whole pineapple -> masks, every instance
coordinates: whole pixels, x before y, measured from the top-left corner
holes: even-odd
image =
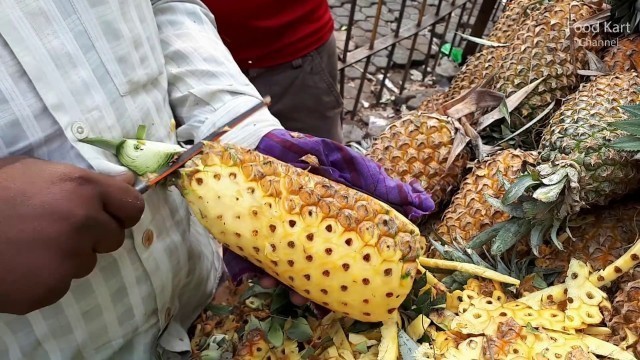
[[[492,206],[484,196],[489,195],[497,198],[504,194],[504,188],[500,182],[498,174],[499,172],[505,180],[512,181],[521,175],[524,165],[528,163],[535,163],[537,158],[536,153],[532,151],[524,151],[517,149],[505,149],[476,164],[460,185],[460,189],[452,199],[451,203],[444,213],[441,221],[436,228],[437,235],[450,245],[454,240],[458,239],[465,243],[471,241],[477,234],[498,223],[508,220],[510,215]]]
[[[479,84],[489,76],[493,74],[502,58],[505,49],[501,46],[486,46],[480,51],[470,56],[467,60],[462,68],[456,75],[447,91],[438,94],[425,100],[420,107],[420,111],[432,112],[436,111],[439,106],[458,97],[464,92]],[[522,25],[525,22],[537,11],[542,8],[543,0],[513,0],[506,5],[506,9],[499,17],[486,39],[489,41],[501,44],[507,44],[511,41]]]
[[[512,185],[502,198],[502,203],[520,211],[513,210],[519,216],[508,221],[516,224],[517,232],[505,228],[496,235],[498,242],[494,242],[494,254],[501,253],[514,244],[524,229],[531,234],[530,244],[537,255],[540,246],[549,234],[557,245],[556,233],[566,218],[576,214],[583,208],[596,205],[604,205],[623,196],[638,186],[640,178],[640,164],[633,159],[633,154],[616,151],[607,145],[626,134],[609,125],[613,122],[627,118],[620,105],[640,102],[640,78],[635,71],[598,76],[592,81],[581,85],[580,89],[569,97],[551,119],[543,134],[539,148],[539,160],[537,166],[517,180],[518,186]]]
[[[640,234],[640,201],[636,198],[625,201],[619,201],[612,204],[591,209],[579,213],[571,222],[569,228],[571,237],[565,235],[565,239],[562,243],[564,250],[560,250],[555,246],[548,244],[542,244],[540,252],[540,256],[536,261],[537,266],[544,269],[557,269],[561,271],[556,280],[556,284],[563,281],[571,259],[574,258],[587,263],[595,270],[602,270],[623,255],[626,251],[637,239]]]
[[[447,170],[446,163],[453,147],[456,129],[451,118],[433,113],[412,112],[405,118],[389,126],[379,137],[375,139],[367,156],[381,165],[388,175],[407,183],[417,179],[423,188],[430,193],[433,201],[437,208],[446,201],[457,187],[461,180],[470,155],[468,151],[464,150],[459,154]]]
[[[410,290],[418,268],[417,257],[425,250],[425,240],[420,235],[417,227],[389,206],[365,194],[253,151],[234,146],[217,143],[206,143],[202,153],[189,162],[181,172],[180,189],[197,219],[220,242],[309,299],[334,311],[362,321],[381,321],[391,318]]]
[[[631,35],[617,40],[615,45],[607,49],[603,57],[603,62],[611,72],[624,72],[637,70],[640,65],[640,35],[636,34]]]
[[[525,22],[508,46],[504,48],[504,54],[496,70],[496,74],[489,88],[509,96],[538,79],[544,78],[512,113],[511,124],[514,128],[519,128],[538,115],[550,104],[557,99],[562,99],[574,91],[580,85],[580,76],[577,70],[588,69],[588,59],[586,50],[596,52],[602,45],[592,33],[586,31],[570,32],[570,28],[578,21],[589,18],[601,10],[602,5],[601,1],[578,0],[551,2]]]

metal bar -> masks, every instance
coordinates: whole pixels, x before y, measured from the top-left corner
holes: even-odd
[[[378,103],[381,101],[384,89],[393,58],[395,51],[397,43],[394,42],[391,46],[388,54],[387,61],[383,74],[381,81],[380,88],[376,97],[376,102]],[[400,35],[401,25],[403,21],[407,0],[402,0],[399,14],[398,18],[398,22],[394,32],[394,37],[397,39]]]
[[[423,68],[422,75],[422,80],[423,82],[426,78],[429,67],[429,65],[433,43],[434,36],[435,30],[435,23],[431,25],[430,34],[430,36],[427,50],[428,52],[426,55],[426,60]],[[439,49],[434,55],[434,66],[437,61],[436,57],[439,56]]]
[[[483,0],[479,9],[474,24],[470,33],[470,36],[477,37],[482,37],[486,29],[490,19],[492,10],[495,8],[498,0]],[[465,45],[463,52],[463,63],[467,57],[475,53],[477,49],[479,44],[472,41],[468,41]]]
[[[416,23],[408,25],[400,30],[400,35],[397,37],[393,34],[388,35],[377,40],[375,45],[373,48],[361,47],[349,53],[345,60],[339,62],[339,69],[347,67],[364,59],[369,56],[374,54],[390,46],[394,43],[397,43],[425,29],[445,17],[450,12],[461,6],[471,0],[463,0],[460,4],[452,5],[446,5],[443,7],[444,13],[439,15],[431,14],[426,15],[422,22],[422,26],[416,26]],[[496,0],[486,0],[489,1],[498,1]]]
[[[474,14],[474,13],[478,0],[473,0],[472,5],[467,17],[466,24],[467,26],[471,25],[471,18]],[[464,39],[461,41],[465,41]]]
[[[357,93],[354,102],[353,109],[351,115],[352,120],[357,112],[359,101],[362,94],[363,89],[369,65],[370,65],[372,55],[367,56],[360,80]],[[376,43],[377,32],[381,15],[382,8],[384,0],[378,0],[376,14],[372,31],[370,42],[368,49],[371,50],[373,49]]]
[[[454,32],[453,37],[451,41],[452,47],[455,46],[456,46],[456,39],[458,36],[458,32],[460,31],[460,27],[462,22],[462,20],[466,6],[466,3],[462,5],[460,14],[457,25],[456,26],[456,32]]]
[[[411,47],[409,51],[407,62],[404,71],[399,91],[400,95],[403,93],[407,78],[410,70],[411,64],[417,41],[417,38],[419,34],[418,30],[413,36]],[[423,20],[426,8],[427,0],[423,0],[419,11],[418,20],[416,24],[415,23],[416,28],[420,28]]]
[[[352,0],[351,5],[350,12],[345,41],[342,57],[343,62],[347,58],[349,51],[349,43],[353,26],[357,1],[358,0]],[[344,68],[339,68],[340,72],[340,95],[344,98],[345,72]]]

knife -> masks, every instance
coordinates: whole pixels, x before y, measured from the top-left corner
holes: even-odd
[[[136,190],[142,194],[146,193],[149,189],[169,176],[183,166],[190,160],[201,152],[203,148],[204,142],[210,142],[218,139],[241,123],[253,114],[263,107],[269,106],[271,102],[270,96],[265,96],[262,101],[232,119],[219,129],[211,133],[185,151],[176,159],[158,171],[158,175],[149,180],[141,182],[135,185]]]

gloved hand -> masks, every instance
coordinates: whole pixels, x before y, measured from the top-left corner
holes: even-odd
[[[355,151],[334,141],[279,129],[268,133],[262,138],[257,146],[256,151],[302,169],[308,169],[309,172],[348,186],[367,194],[391,206],[412,221],[417,221],[433,211],[435,207],[430,195],[420,186],[418,181],[413,181],[408,184],[391,178],[384,172],[379,164]],[[249,274],[264,275],[264,271],[231,251],[224,248],[224,262],[233,281],[237,282],[245,275]],[[314,155],[317,159],[320,166],[313,166],[301,159],[306,155]],[[263,279],[263,283],[272,282]]]

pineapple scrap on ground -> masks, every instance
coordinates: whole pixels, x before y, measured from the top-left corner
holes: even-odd
[[[486,232],[502,225],[491,248],[494,255],[502,253],[516,243],[520,237],[530,232],[530,244],[535,254],[539,254],[540,245],[550,236],[556,246],[561,246],[556,233],[570,216],[589,206],[604,205],[623,196],[639,186],[640,174],[640,162],[633,160],[633,155],[612,149],[609,144],[625,135],[622,131],[612,128],[611,123],[627,118],[619,106],[640,101],[640,76],[635,72],[628,72],[597,76],[592,81],[582,84],[579,90],[570,96],[553,116],[543,134],[539,149],[539,160],[537,166],[511,184],[501,200],[501,208],[509,210],[513,217],[505,223],[497,224]],[[514,224],[511,228],[503,224],[510,223]],[[490,241],[493,237],[487,237],[486,242]]]
[[[578,213],[569,225],[568,232],[563,233],[562,250],[551,244],[543,244],[540,249],[539,257],[534,261],[538,267],[544,269],[556,269],[561,272],[556,279],[557,283],[564,281],[564,275],[568,268],[571,257],[586,262],[596,271],[603,269],[625,253],[630,246],[640,237],[640,201],[635,197],[622,201],[618,201],[606,206],[601,206]]]

